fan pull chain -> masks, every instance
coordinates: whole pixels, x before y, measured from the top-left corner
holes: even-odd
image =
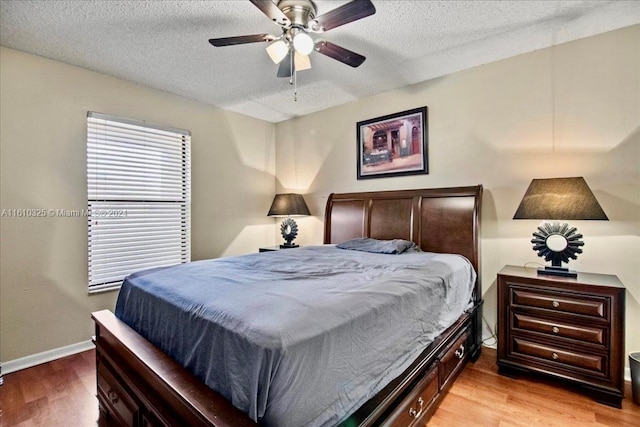
[[[294,68],[294,70],[291,75],[289,84],[294,85],[294,102],[297,102],[297,72]]]
[[[290,59],[290,70],[292,70],[289,83],[294,86],[294,102],[297,102],[297,71],[295,68],[294,56],[294,52],[293,48],[291,48]]]

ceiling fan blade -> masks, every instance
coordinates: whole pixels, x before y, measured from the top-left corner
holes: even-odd
[[[280,63],[277,74],[277,77],[282,78],[287,77],[291,77],[293,72],[292,68],[291,53],[290,51],[287,55]]]
[[[273,40],[274,37],[268,34],[256,34],[254,35],[250,35],[230,37],[218,38],[209,39],[209,42],[214,46],[218,47],[234,45],[251,43],[258,42],[265,42]]]
[[[349,3],[345,4],[322,15],[316,17],[317,25],[313,25],[314,30],[322,30],[327,31],[337,27],[363,18],[373,14],[377,11],[370,0],[354,0]]]
[[[269,0],[250,0],[252,4],[261,10],[266,16],[277,24],[282,26],[290,24],[290,20],[284,14],[277,6],[273,1]]]
[[[360,66],[366,59],[366,57],[349,50],[330,42],[322,40],[316,44],[315,49],[320,53],[344,63],[354,68]]]

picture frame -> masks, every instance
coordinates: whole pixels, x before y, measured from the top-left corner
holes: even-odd
[[[357,180],[376,178],[424,174],[428,174],[428,127],[427,106],[409,110],[357,122],[356,128],[357,136]]]

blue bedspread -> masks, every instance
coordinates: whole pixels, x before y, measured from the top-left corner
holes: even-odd
[[[340,249],[327,245],[200,261],[132,274],[123,283],[116,306],[117,316],[262,425],[283,427],[327,426],[339,423],[406,369],[431,341],[454,322],[468,308],[476,275],[470,263],[462,256],[430,253],[378,254]]]

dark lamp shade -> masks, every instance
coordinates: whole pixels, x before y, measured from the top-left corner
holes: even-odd
[[[581,176],[571,178],[533,179],[528,188],[513,218],[515,219],[576,220],[609,220],[585,181]]]
[[[287,194],[276,194],[268,214],[268,216],[283,216],[306,215],[310,215],[310,213],[302,195],[298,194],[289,193]]]

